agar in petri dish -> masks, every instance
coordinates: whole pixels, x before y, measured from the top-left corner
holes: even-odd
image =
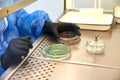
[[[53,44],[51,45],[45,49],[45,55],[50,58],[52,59],[59,60],[63,60],[69,58],[71,53],[71,49],[67,46],[64,44]]]

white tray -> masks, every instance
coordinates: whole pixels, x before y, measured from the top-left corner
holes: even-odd
[[[97,30],[109,30],[113,21],[113,15],[111,14],[81,14],[80,12],[70,11],[68,12],[59,19],[60,22],[63,22],[74,23],[78,25],[80,25],[78,26],[82,29]]]

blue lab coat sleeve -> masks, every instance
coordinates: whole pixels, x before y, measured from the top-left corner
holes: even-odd
[[[17,21],[19,17],[25,14],[26,14],[28,13],[24,10],[21,10],[17,12],[8,16],[7,15],[8,26],[6,30],[4,32],[4,43],[6,43],[6,47],[7,47],[11,39],[20,37],[19,30],[17,26]]]
[[[0,31],[0,59],[2,55],[6,49],[8,45],[10,40],[13,38],[19,37],[19,33],[17,28],[16,25],[16,15],[14,14],[12,14],[8,16],[7,15],[6,20],[7,24],[5,24],[5,20],[4,19],[0,19],[0,28],[1,26]],[[2,75],[5,70],[3,69],[1,63],[0,64],[0,77]],[[7,5],[4,4],[4,2],[0,1],[0,7],[3,8]]]
[[[1,32],[3,33],[0,33],[1,34],[0,37],[0,59],[2,55],[6,49],[11,39],[16,38],[20,37],[19,36],[19,33],[17,28],[16,25],[16,18],[15,14],[12,14],[6,17],[7,18],[8,26],[7,26],[5,30],[5,28],[3,29],[0,31]],[[4,71],[4,70],[1,65],[0,63],[0,77]],[[5,24],[1,23],[0,25],[4,25],[4,28],[5,26]]]
[[[44,26],[44,22],[47,21],[51,21],[48,14],[45,12],[41,10],[36,10],[38,11],[34,11],[34,12],[30,14],[26,13],[18,18],[17,22],[17,26],[19,31],[19,33],[21,37],[25,36],[29,36],[27,35],[32,36],[33,41],[36,40],[40,35],[41,37],[43,26]],[[19,14],[20,14],[20,12],[16,13]]]
[[[12,15],[7,16],[8,26],[6,30],[4,32],[4,43],[5,41],[8,45],[10,41],[10,40],[14,38],[18,38],[19,37],[19,33],[16,25],[16,15],[14,14],[10,14]],[[7,44],[6,47],[8,46]]]

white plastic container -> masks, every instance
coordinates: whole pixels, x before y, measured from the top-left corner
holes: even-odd
[[[119,8],[118,6],[114,8],[114,13],[115,21],[118,23],[120,23],[120,6]]]

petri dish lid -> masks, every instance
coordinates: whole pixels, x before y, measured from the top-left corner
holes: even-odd
[[[45,53],[47,57],[52,58],[53,58],[56,59],[54,58],[59,59],[65,59],[69,57],[71,53],[71,49],[67,46],[63,44],[53,44],[51,45],[45,49]]]
[[[60,37],[60,41],[63,43],[71,44],[76,43],[80,41],[80,36],[76,35],[75,32],[71,31],[63,31],[65,32],[61,32],[59,35]]]

